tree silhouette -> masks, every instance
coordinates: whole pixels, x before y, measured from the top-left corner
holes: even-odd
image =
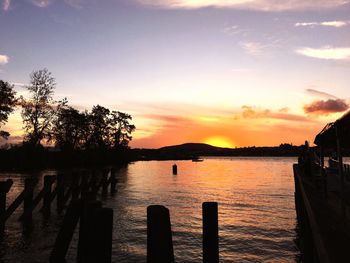
[[[0,127],[5,124],[8,120],[8,117],[11,112],[13,112],[16,101],[15,95],[16,93],[13,89],[13,85],[11,85],[7,82],[0,80]],[[0,137],[2,137],[6,139],[8,138],[10,134],[8,132],[0,130]]]
[[[129,114],[117,111],[112,111],[100,105],[93,106],[91,112],[80,112],[72,107],[62,104],[57,111],[56,119],[53,122],[52,135],[50,139],[56,143],[54,144],[62,150],[68,151],[81,150],[85,149],[90,150],[103,149],[101,150],[128,148],[127,147],[132,138],[131,134],[135,130],[135,126],[129,123],[132,118]]]
[[[112,147],[116,149],[120,148],[124,148],[128,147],[129,142],[132,140],[132,135],[131,137],[132,132],[136,129],[135,125],[129,123],[132,119],[131,115],[122,112],[116,111],[112,111],[110,115],[110,139]]]
[[[71,151],[84,148],[88,137],[89,130],[88,119],[86,113],[81,113],[77,110],[72,107],[66,105],[62,105],[57,111],[56,119],[53,122],[53,126],[51,135],[50,139],[54,141],[56,146],[65,151]]]
[[[90,131],[91,132],[89,138],[87,142],[87,148],[94,149],[100,148],[98,149],[108,148],[109,144],[108,139],[109,135],[108,128],[108,120],[110,112],[110,110],[102,106],[98,105],[97,106],[93,106],[91,113],[88,114],[88,116]]]
[[[55,116],[55,111],[59,104],[53,100],[53,96],[56,85],[55,79],[51,75],[51,73],[46,68],[41,70],[35,71],[30,75],[30,85],[26,87],[31,97],[27,100],[21,97],[22,111],[22,115],[24,126],[26,133],[23,141],[27,143],[32,147],[36,147],[40,146],[43,139],[48,139],[52,122]]]

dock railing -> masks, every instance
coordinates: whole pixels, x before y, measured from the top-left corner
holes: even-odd
[[[19,207],[23,204],[23,210],[21,216],[18,218],[24,223],[32,223],[33,216],[32,215],[34,210],[42,203],[40,211],[45,217],[49,217],[51,213],[51,205],[55,198],[57,202],[57,212],[61,214],[69,199],[73,202],[88,193],[95,195],[102,188],[101,196],[106,196],[109,184],[112,195],[115,191],[117,179],[116,178],[116,172],[114,169],[108,170],[104,169],[98,179],[95,173],[89,174],[84,172],[71,175],[70,182],[62,173],[55,176],[48,175],[44,176],[43,185],[39,192],[34,196],[34,191],[38,184],[38,180],[35,178],[25,178],[24,183],[24,188],[10,205],[6,208],[7,196],[13,184],[13,179],[8,179],[5,181],[0,181],[0,238],[2,239],[7,221]]]

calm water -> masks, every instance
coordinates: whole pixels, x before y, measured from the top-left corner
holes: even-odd
[[[296,233],[296,216],[294,208],[294,186],[292,168],[295,158],[206,158],[204,162],[196,163],[189,161],[177,161],[179,175],[173,176],[171,172],[172,161],[136,162],[119,171],[118,193],[104,201],[104,206],[114,208],[113,262],[145,262],[146,244],[146,206],[153,204],[161,204],[167,206],[170,210],[176,262],[201,262],[201,204],[205,201],[217,201],[219,206],[220,262],[296,262],[299,253],[295,245]],[[12,216],[7,224],[5,241],[1,246],[1,254],[2,262],[46,262],[53,244],[61,218],[54,212],[49,221],[44,221],[39,213],[35,213],[35,228],[29,236],[17,220],[20,210]],[[12,178],[15,182],[10,194],[10,202],[23,186],[24,174],[2,174],[3,178]],[[75,234],[68,256],[69,262],[74,262],[77,237]],[[54,174],[55,170],[32,175],[41,178],[45,174]]]

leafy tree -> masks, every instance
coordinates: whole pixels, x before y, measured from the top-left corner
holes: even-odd
[[[116,111],[112,111],[110,116],[110,120],[109,124],[110,128],[110,136],[111,146],[114,148],[127,148],[129,143],[132,139],[131,133],[135,131],[136,128],[135,125],[129,123],[132,119],[131,115],[122,112]]]
[[[8,117],[11,112],[13,112],[15,104],[16,104],[16,99],[15,97],[16,93],[13,89],[13,85],[11,85],[7,82],[0,80],[0,127],[5,124],[8,120]],[[8,132],[0,130],[0,137],[2,137],[6,139],[8,138],[10,134]]]
[[[53,125],[51,140],[55,140],[55,145],[61,149],[70,151],[84,148],[84,147],[89,136],[89,127],[88,118],[86,113],[81,113],[77,110],[72,107],[66,105],[59,108],[55,119]]]
[[[31,97],[27,100],[21,97],[22,111],[22,116],[26,133],[24,140],[25,142],[34,147],[40,146],[43,139],[48,139],[50,135],[50,129],[55,115],[56,109],[61,105],[53,100],[54,90],[56,86],[56,82],[51,73],[46,68],[41,70],[35,71],[30,75],[30,85],[26,87]]]
[[[129,114],[117,111],[110,111],[109,109],[99,105],[93,107],[91,112],[80,112],[72,107],[65,105],[59,108],[54,122],[53,123],[53,130],[51,139],[55,141],[55,145],[61,149],[70,151],[80,149],[88,149],[92,150],[99,149],[114,149],[127,148],[132,138],[131,134],[135,130],[135,126],[129,123],[132,118]]]
[[[102,106],[98,105],[97,106],[93,106],[91,113],[88,114],[89,125],[90,129],[90,134],[89,138],[87,142],[87,147],[90,148],[108,148],[109,144],[109,120],[110,110]]]

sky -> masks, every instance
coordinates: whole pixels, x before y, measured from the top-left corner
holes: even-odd
[[[34,70],[47,68],[56,79],[57,85],[54,98],[59,99],[66,97],[71,105],[81,110],[88,109],[98,104],[131,114],[137,129],[133,136],[132,147],[153,148],[189,142],[201,142],[230,147],[259,146],[273,146],[282,143],[302,144],[306,140],[312,141],[317,133],[329,122],[336,120],[348,110],[350,101],[350,0],[103,0],[0,0],[0,79],[13,83],[19,95],[26,95],[25,87],[29,82],[29,75]],[[23,131],[19,109],[10,118],[4,129],[12,133],[9,142],[20,141]]]

